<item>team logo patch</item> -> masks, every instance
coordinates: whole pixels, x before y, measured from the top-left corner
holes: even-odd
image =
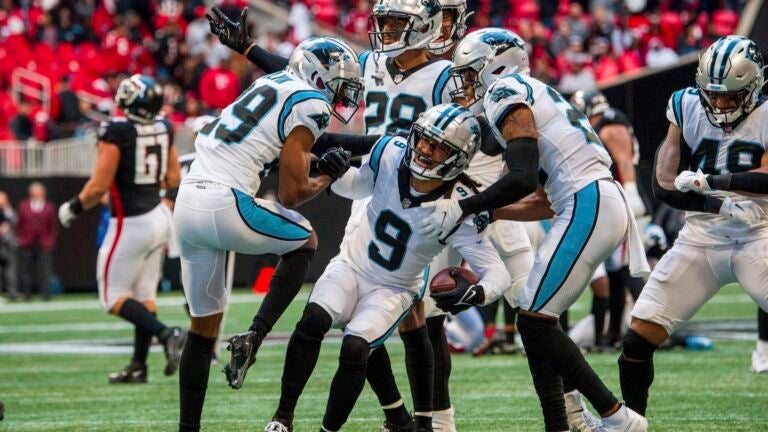
[[[309,118],[316,122],[318,129],[322,130],[328,127],[330,119],[330,115],[327,113],[321,113],[319,114],[315,114],[309,115]]]
[[[491,96],[491,102],[498,102],[503,99],[519,94],[518,92],[509,88],[502,87],[495,89]]]

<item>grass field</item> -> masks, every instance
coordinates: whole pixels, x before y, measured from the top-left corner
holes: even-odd
[[[128,325],[99,311],[94,296],[70,295],[48,303],[0,304],[0,397],[7,406],[6,419],[0,423],[0,431],[174,431],[178,417],[178,378],[162,376],[163,355],[157,346],[150,356],[150,384],[134,386],[108,386],[106,376],[128,363],[132,330]],[[656,375],[649,410],[652,431],[768,431],[768,375],[757,376],[748,371],[754,340],[748,333],[754,330],[755,305],[735,287],[727,287],[695,317],[697,321],[736,321],[748,330],[741,338],[715,339],[715,350],[706,352],[675,350],[656,354]],[[541,431],[544,425],[523,356],[490,356],[477,359],[464,355],[453,356],[452,394],[459,431]],[[277,403],[286,339],[307,299],[304,292],[275,328],[276,339],[261,348],[256,365],[249,372],[245,386],[237,392],[228,388],[218,366],[212,369],[203,422],[204,431],[259,431],[270,418]],[[330,337],[325,343],[318,366],[298,406],[296,431],[317,431],[325,405],[329,383],[337,366],[339,339]],[[372,392],[366,388],[347,425],[345,431],[377,431],[382,417]],[[245,329],[257,305],[257,298],[243,291],[234,297],[226,327],[227,335]],[[615,354],[592,354],[587,358],[611,388],[618,392],[618,374]],[[160,317],[170,325],[185,325],[186,321],[179,294],[160,297]],[[402,393],[408,395],[401,343],[395,337],[388,345]],[[589,301],[584,296],[573,309],[572,320],[584,315]]]

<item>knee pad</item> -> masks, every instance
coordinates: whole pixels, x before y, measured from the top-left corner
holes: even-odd
[[[316,341],[322,341],[332,324],[332,317],[323,308],[315,303],[309,303],[305,308],[302,316],[296,327],[296,331],[303,337],[309,340]]]
[[[629,329],[623,337],[623,357],[633,360],[642,361],[650,360],[658,347],[631,329]]]
[[[367,341],[361,337],[352,335],[348,335],[343,338],[340,354],[340,363],[348,365],[363,366],[367,365],[367,361],[370,351],[369,345]]]

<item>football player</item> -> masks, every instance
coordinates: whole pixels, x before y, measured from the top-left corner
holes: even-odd
[[[58,213],[61,224],[66,228],[84,211],[96,206],[106,193],[110,193],[111,215],[105,238],[98,251],[97,276],[100,303],[105,310],[133,324],[135,328],[134,353],[131,362],[122,370],[109,376],[109,383],[145,383],[147,379],[147,358],[152,338],[157,337],[163,345],[167,361],[164,372],[170,376],[177,370],[186,333],[178,327],[168,327],[156,318],[156,293],[162,270],[163,248],[168,239],[171,220],[170,209],[161,203],[160,187],[174,188],[178,186],[180,175],[176,152],[173,142],[173,131],[169,122],[157,116],[162,104],[162,87],[148,76],[135,75],[120,82],[115,98],[117,106],[123,113],[103,123],[99,129],[98,154],[93,174],[79,194],[60,206]]]
[[[424,204],[434,208],[434,212],[420,223],[421,234],[439,237],[450,231],[464,216],[505,206],[530,196],[519,203],[519,220],[541,219],[554,216],[553,226],[536,256],[532,271],[518,299],[520,306],[518,326],[527,354],[534,383],[543,408],[546,428],[550,430],[565,430],[569,428],[563,402],[563,381],[582,392],[602,416],[605,430],[645,431],[647,424],[644,418],[621,404],[590,367],[577,347],[557,325],[557,317],[579,297],[597,267],[627,237],[630,241],[630,260],[633,273],[647,271],[644,253],[632,211],[626,203],[621,187],[613,179],[610,172],[610,157],[585,117],[574,108],[554,89],[529,76],[528,57],[522,46],[497,42],[496,33],[508,31],[500,29],[483,29],[466,36],[455,49],[452,76],[460,82],[466,99],[472,103],[482,100],[485,115],[505,147],[505,157],[509,172],[483,192],[464,199],[443,199]],[[497,61],[497,53],[514,50],[514,60]],[[547,179],[542,189],[537,189],[540,168]]]
[[[455,312],[497,298],[510,286],[511,280],[495,250],[470,220],[438,239],[420,235],[412,228],[430,211],[419,206],[444,196],[463,193],[473,188],[473,182],[462,174],[480,144],[480,127],[471,112],[457,104],[434,106],[420,115],[407,137],[389,134],[382,137],[372,149],[370,156],[360,169],[353,169],[332,185],[333,191],[352,200],[371,196],[359,225],[351,234],[341,254],[334,258],[316,284],[303,314],[290,340],[286,356],[280,404],[272,421],[265,430],[271,432],[292,431],[293,414],[299,397],[316,363],[324,335],[333,326],[344,328],[338,370],[331,384],[330,394],[321,431],[339,431],[346,421],[364,385],[371,351],[379,348],[408,314],[408,310],[423,296],[427,277],[424,269],[447,245],[456,249],[478,273],[480,281],[474,285],[457,275],[457,289],[432,295],[438,305]],[[430,425],[418,425],[413,430],[431,430]]]
[[[250,254],[274,253],[281,256],[271,281],[269,289],[248,332],[238,336],[233,343],[241,355],[234,359],[240,365],[254,363],[254,354],[265,336],[293,299],[303,283],[317,244],[317,238],[309,223],[297,212],[290,210],[313,198],[326,189],[333,179],[326,175],[309,179],[310,148],[328,126],[332,115],[346,121],[338,111],[340,107],[356,107],[363,90],[356,53],[345,43],[332,38],[313,38],[303,42],[293,51],[287,70],[259,78],[214,120],[201,129],[195,141],[196,157],[179,190],[174,213],[174,229],[181,255],[182,277],[191,315],[190,334],[182,356],[180,375],[181,431],[199,431],[212,353],[227,295],[224,278],[225,256],[228,250]],[[262,176],[279,162],[280,166],[278,193],[281,204],[255,198]],[[225,369],[230,386],[241,387],[247,367]]]
[[[653,353],[678,327],[693,316],[724,284],[737,282],[763,310],[768,310],[767,248],[768,242],[768,220],[765,216],[768,188],[768,154],[765,150],[768,139],[768,107],[762,94],[764,62],[757,44],[742,36],[726,36],[717,40],[701,55],[695,78],[696,86],[679,90],[672,94],[667,107],[668,134],[657,152],[654,170],[653,187],[655,197],[675,208],[686,211],[686,221],[673,246],[657,264],[634,307],[630,327],[623,339],[623,351],[619,361],[621,387],[626,404],[639,413],[646,412],[649,387],[653,380]]]
[[[610,154],[613,162],[612,170],[616,179],[622,184],[629,204],[637,219],[646,214],[645,202],[637,186],[636,168],[639,161],[639,145],[631,124],[624,113],[610,106],[604,95],[598,91],[577,91],[571,98],[571,104],[585,115]],[[600,296],[596,294],[593,300],[594,317],[603,316],[610,306],[609,338],[608,344],[612,345],[620,343],[627,287],[635,301],[645,281],[641,278],[630,277],[627,259],[627,248],[622,245],[610,256],[605,265],[610,283],[610,295]],[[596,344],[599,349],[604,344],[602,334],[604,320],[595,319]]]

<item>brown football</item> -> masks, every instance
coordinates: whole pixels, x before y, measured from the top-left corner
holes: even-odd
[[[460,267],[448,267],[437,273],[432,279],[430,285],[430,291],[436,293],[444,292],[452,290],[456,288],[456,280],[451,276],[451,272],[457,272],[460,274],[471,283],[475,284],[479,282],[479,278],[470,270]]]

